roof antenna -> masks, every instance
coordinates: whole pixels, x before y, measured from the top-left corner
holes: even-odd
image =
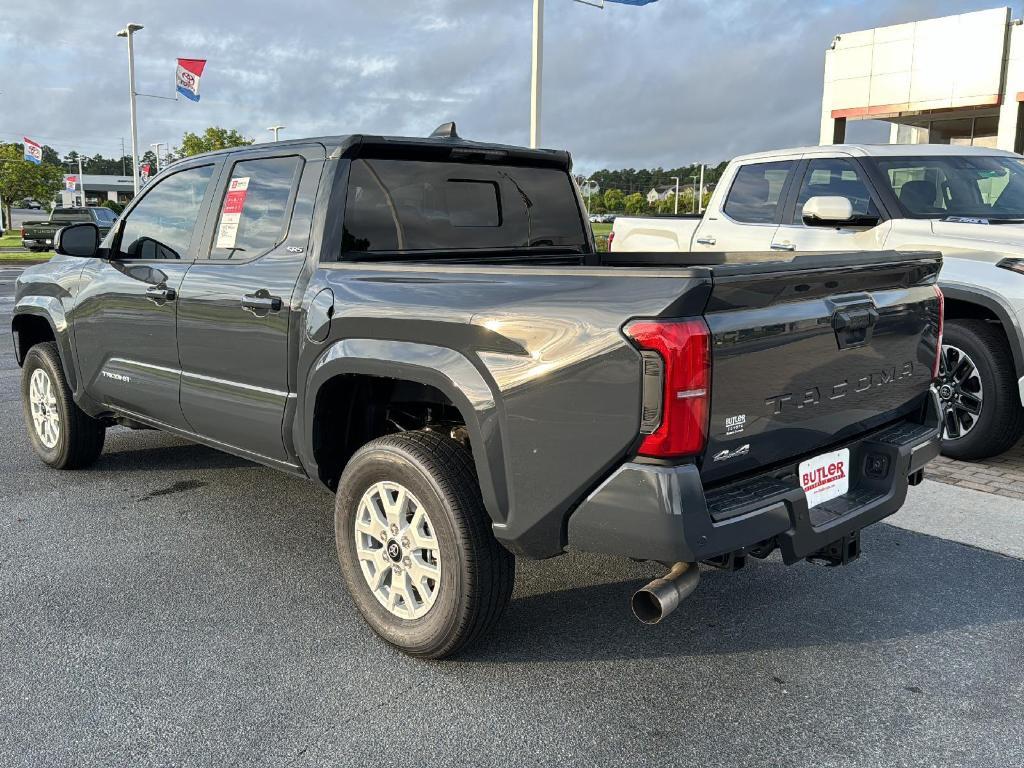
[[[456,139],[460,138],[456,131],[456,125],[454,121],[441,124],[430,134],[430,138],[452,138]]]

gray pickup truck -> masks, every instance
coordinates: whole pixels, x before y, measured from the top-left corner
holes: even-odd
[[[59,208],[53,210],[49,219],[45,221],[28,221],[23,223],[21,229],[22,245],[30,251],[43,251],[52,249],[55,234],[60,228],[76,223],[88,222],[95,223],[103,236],[110,230],[117,217],[113,211],[105,207]]]
[[[333,492],[337,550],[344,581],[366,620],[381,637],[411,655],[438,658],[454,653],[495,624],[511,596],[515,555],[543,559],[574,549],[663,562],[669,571],[633,596],[633,610],[642,621],[657,622],[697,585],[701,565],[736,570],[751,556],[841,565],[860,555],[859,530],[896,511],[939,448],[940,420],[934,382],[941,334],[940,256],[928,253],[738,254],[598,253],[571,176],[569,154],[465,141],[448,124],[426,139],[355,135],[258,145],[187,158],[157,176],[103,239],[94,223],[71,225],[56,234],[56,259],[25,271],[17,283],[13,328],[29,438],[40,459],[55,468],[82,468],[97,461],[110,426],[161,429],[320,483]]]

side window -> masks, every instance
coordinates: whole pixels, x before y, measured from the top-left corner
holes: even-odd
[[[923,165],[904,165],[897,167],[890,167],[886,170],[890,185],[902,205],[908,209],[911,214],[941,214],[948,209],[946,192],[950,189],[944,173],[940,168]]]
[[[738,171],[728,194],[724,208],[725,213],[735,221],[743,223],[773,223],[776,218],[782,192],[788,178],[794,167],[794,160],[781,162],[759,163],[742,166]]]
[[[805,204],[811,197],[822,196],[835,196],[844,197],[850,200],[855,217],[879,218],[879,212],[871,198],[871,194],[859,168],[851,161],[840,158],[822,158],[809,161],[793,213],[792,224],[802,224],[802,211]]]
[[[297,187],[303,162],[299,156],[289,156],[241,161],[235,164],[221,206],[210,258],[246,260],[264,254],[282,242],[287,232],[291,212],[289,204]]]
[[[182,171],[167,177],[149,189],[125,219],[118,246],[118,259],[179,259],[188,257],[188,250],[202,202],[211,178],[214,166],[208,165]]]

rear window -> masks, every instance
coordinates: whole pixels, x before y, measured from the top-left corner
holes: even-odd
[[[579,252],[588,250],[587,240],[570,175],[557,169],[441,162],[377,159],[357,159],[351,165],[343,234],[343,252],[348,254],[396,252],[566,248]]]

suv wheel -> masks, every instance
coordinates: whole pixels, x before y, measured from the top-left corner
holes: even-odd
[[[937,384],[945,422],[942,447],[943,454],[956,459],[975,460],[998,455],[1013,446],[1024,432],[1024,415],[1010,350],[1000,329],[983,320],[951,320],[946,325]]]
[[[369,626],[386,641],[412,656],[437,659],[452,655],[490,629],[499,620],[511,596],[514,579],[514,557],[495,540],[482,500],[471,454],[457,442],[432,432],[406,432],[377,438],[361,448],[347,464],[336,495],[335,528],[338,557],[348,591]]]
[[[34,345],[26,355],[22,371],[22,395],[26,426],[35,452],[46,464],[59,469],[74,469],[86,467],[94,462],[102,451],[106,430],[102,423],[90,417],[75,404],[65,378],[56,345],[53,341]]]

